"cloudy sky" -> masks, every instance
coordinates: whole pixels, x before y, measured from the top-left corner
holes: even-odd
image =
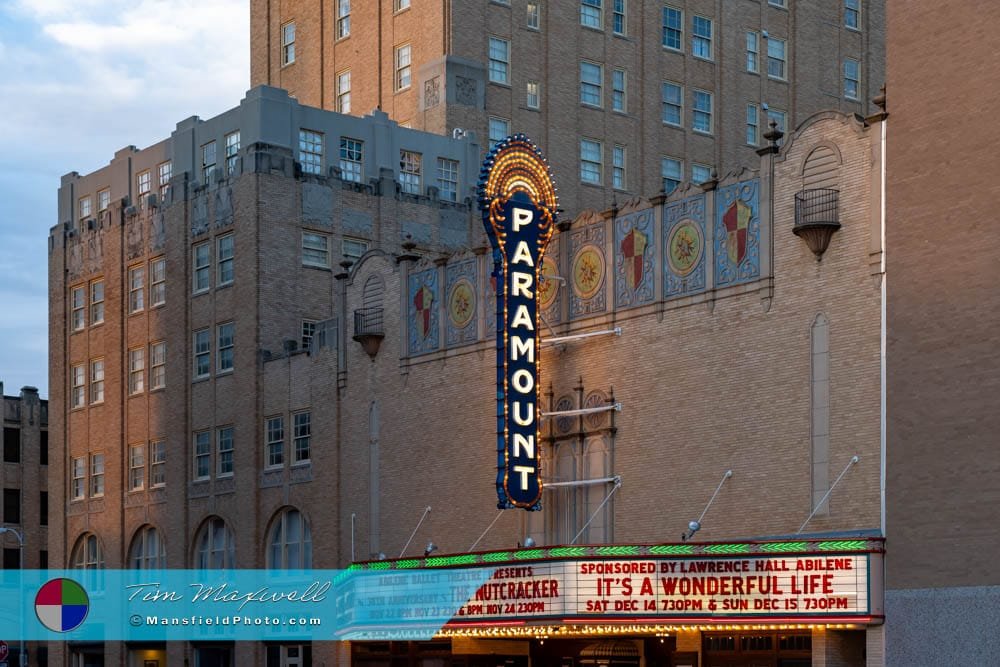
[[[0,378],[6,395],[16,395],[24,384],[36,386],[48,397],[47,344],[47,234],[57,222],[56,192],[62,175],[73,170],[85,174],[108,163],[116,150],[131,144],[142,148],[168,136],[178,121],[195,114],[206,119],[238,104],[249,85],[249,0],[0,0]]]

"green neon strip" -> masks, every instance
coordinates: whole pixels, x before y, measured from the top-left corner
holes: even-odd
[[[724,554],[749,553],[750,549],[748,544],[718,544],[716,545],[709,545],[704,548],[704,553],[715,554]]]
[[[657,545],[649,548],[649,553],[652,555],[687,555],[695,553],[692,545]]]
[[[396,569],[406,569],[419,568],[421,560],[417,559],[409,559],[405,560],[397,561],[395,565]]]
[[[585,547],[558,547],[549,550],[549,556],[557,558],[560,557],[569,557],[584,556],[588,554],[589,549]]]
[[[774,543],[764,544],[760,546],[761,551],[766,552],[779,553],[783,553],[799,551],[805,551],[808,547],[808,542],[784,542],[782,543]]]
[[[614,556],[639,555],[639,546],[616,546],[598,547],[595,551],[596,554],[601,555]]]
[[[495,552],[493,553],[484,554],[482,557],[483,562],[499,562],[508,561],[512,559],[512,554],[509,552]]]
[[[820,543],[818,546],[819,550],[824,551],[851,550],[864,550],[867,546],[867,542],[862,540],[848,540],[846,541],[837,541]]]
[[[473,554],[463,554],[463,555],[428,558],[425,562],[427,567],[436,567],[458,565],[468,565],[477,563],[477,556]]]
[[[515,552],[514,556],[517,560],[534,559],[540,559],[544,557],[544,550],[540,549],[533,549],[529,550],[523,550]]]
[[[391,563],[387,561],[381,561],[377,562],[373,562],[368,565],[370,570],[386,570],[390,569]]]

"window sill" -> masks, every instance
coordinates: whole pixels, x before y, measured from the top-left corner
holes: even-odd
[[[158,387],[152,388],[147,392],[151,394],[156,393],[161,393],[165,390],[165,386],[160,386]]]
[[[298,461],[290,464],[290,468],[301,468],[310,467],[312,464],[311,459],[307,459],[302,461]]]
[[[284,464],[277,464],[279,465],[266,466],[263,470],[264,473],[270,473],[279,472],[284,469]]]
[[[135,316],[136,315],[140,315],[144,313],[144,308],[138,309],[133,311],[129,311],[128,316],[129,317]]]
[[[783,83],[788,83],[788,82],[787,78],[780,77],[769,75],[768,74],[768,79],[772,81]]]
[[[192,384],[197,383],[199,383],[207,381],[211,379],[211,375],[209,374],[210,375],[197,376],[192,379]]]
[[[603,111],[603,106],[601,105],[580,101],[580,105],[581,107],[594,110]]]
[[[100,320],[102,321],[92,323],[90,326],[91,329],[105,325],[104,324],[104,320]]]
[[[151,310],[159,309],[165,306],[165,302],[159,302],[161,303],[156,303],[151,305]]]
[[[682,48],[676,48],[664,45],[661,44],[661,48],[665,51],[678,54],[683,54],[684,52]]]
[[[129,489],[127,492],[128,494],[133,495],[141,493],[145,491],[145,487],[138,487],[140,488]]]
[[[393,17],[395,17],[403,14],[407,12],[411,9],[411,6],[407,6],[402,8],[398,9],[393,12]]]
[[[324,271],[332,271],[332,268],[329,266],[310,264],[304,263],[301,266],[308,269],[316,269]]]
[[[209,293],[210,292],[210,288],[206,288],[196,291],[192,292],[192,297],[204,295]]]
[[[411,90],[412,86],[413,85],[407,85],[407,86],[394,90],[394,94],[399,94],[407,92]]]
[[[104,399],[100,401],[95,401],[90,403],[89,405],[90,407],[94,407],[103,406],[105,403]]]
[[[351,38],[351,33],[348,33],[348,34],[340,36],[336,38],[334,44],[338,44],[339,43],[347,40]]]
[[[127,397],[128,399],[135,398],[141,396],[145,393],[143,389],[142,391],[138,391],[130,392]]]
[[[231,479],[234,477],[234,473],[230,472],[228,473],[220,473],[216,475],[216,479]]]
[[[231,287],[234,283],[234,281],[230,281],[228,282],[216,285],[217,290]]]
[[[862,29],[848,26],[845,25],[844,27],[847,31],[858,34],[860,34],[864,31]]]
[[[700,136],[710,137],[714,137],[714,133],[710,131],[699,130],[697,129],[692,129],[693,133]]]
[[[487,82],[491,85],[493,85],[508,89],[511,89],[512,87],[510,83],[495,81],[491,80]]]
[[[599,183],[584,181],[581,180],[580,183],[583,186],[591,187],[593,188],[604,189],[605,187],[603,183]]]
[[[295,65],[296,61],[292,59],[292,61],[285,63],[283,63],[280,67],[280,69],[284,69],[292,66]]]
[[[683,130],[684,126],[682,124],[674,123],[663,121],[661,121],[662,126],[676,129]]]
[[[580,26],[583,29],[602,34],[606,31],[602,28],[588,25],[581,23]]]
[[[217,370],[215,374],[217,378],[220,377],[228,376],[233,374],[233,368],[228,368],[230,369]]]
[[[714,58],[712,57],[699,56],[699,55],[692,54],[692,57],[696,60],[698,60],[704,62],[708,62],[714,64]]]
[[[211,478],[209,477],[197,477],[192,480],[192,482],[198,484],[205,483],[209,482]]]

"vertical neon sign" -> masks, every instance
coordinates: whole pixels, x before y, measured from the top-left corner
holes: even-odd
[[[538,381],[540,337],[538,322],[538,284],[543,256],[556,222],[557,198],[548,165],[538,148],[522,133],[501,140],[486,157],[480,174],[479,201],[485,227],[493,249],[493,271],[497,292],[497,491],[499,508],[541,509],[542,484],[540,474]]]

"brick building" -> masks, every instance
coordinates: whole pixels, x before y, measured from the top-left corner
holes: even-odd
[[[884,82],[884,2],[880,0],[754,0],[737,2],[620,0],[557,2],[516,0],[450,1],[254,0],[251,4],[251,83],[284,87],[304,104],[361,115],[378,107],[401,124],[445,135],[459,129],[474,131],[485,148],[512,132],[524,132],[543,145],[560,182],[560,197],[566,210],[605,209],[632,196],[672,189],[678,182],[708,180],[713,170],[721,174],[740,167],[754,168],[770,116],[786,133],[816,112],[831,109],[866,115],[874,111],[869,102]]]
[[[429,540],[446,553],[514,548],[530,537],[537,544],[658,545],[675,542],[718,490],[697,537],[763,553],[755,538],[809,555],[833,548],[880,558],[880,316],[881,310],[880,127],[834,111],[812,116],[783,145],[764,148],[753,171],[732,172],[715,182],[565,216],[547,256],[543,310],[547,336],[597,334],[544,347],[541,359],[548,411],[595,410],[546,420],[543,454],[549,489],[543,513],[497,512],[494,493],[495,363],[487,245],[472,195],[481,153],[477,143],[403,129],[381,112],[361,119],[303,106],[280,90],[258,86],[237,108],[209,120],[185,119],[168,139],[141,151],[129,146],[98,172],[65,175],[59,193],[60,222],[50,233],[50,377],[54,447],[52,564],[73,567],[342,567],[384,554],[417,557]],[[65,664],[268,664],[487,664],[490,653],[519,664],[583,659],[589,649],[583,631],[543,643],[527,634],[500,642],[460,629],[429,643],[63,645]],[[860,664],[879,651],[880,594],[832,621],[813,615],[720,628],[681,622],[658,639],[651,625],[614,635],[645,664],[716,664]],[[818,262],[804,229],[816,221],[841,225]],[[691,544],[689,554],[712,554],[709,546]]]

